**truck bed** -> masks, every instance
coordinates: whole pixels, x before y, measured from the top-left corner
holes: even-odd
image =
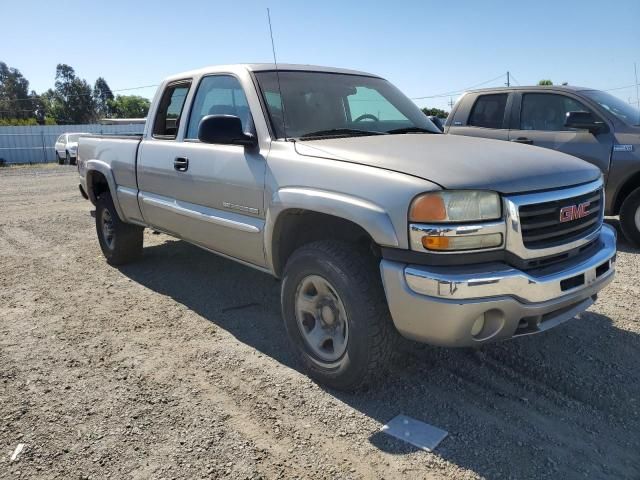
[[[112,194],[129,214],[129,221],[141,221],[142,217],[137,202],[137,188],[136,166],[139,146],[142,140],[142,134],[120,135],[87,135],[79,138],[77,160],[79,173],[82,181],[86,178],[87,167],[94,163],[108,166],[107,172],[113,175],[113,184],[118,187]]]

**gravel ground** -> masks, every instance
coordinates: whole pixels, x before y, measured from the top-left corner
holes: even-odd
[[[74,167],[0,168],[0,478],[119,478],[346,478],[565,478],[640,478],[640,271],[640,254],[621,241],[617,277],[586,315],[549,332],[476,350],[446,350],[408,343],[402,345],[386,383],[367,392],[343,394],[321,388],[300,372],[289,351],[279,310],[279,283],[272,278],[163,235],[145,234],[145,256],[139,263],[118,269],[107,266],[98,247],[89,205],[78,193]],[[433,454],[424,452],[377,432],[382,425],[401,412],[449,431],[449,435]],[[9,459],[19,443],[26,445],[16,461]]]

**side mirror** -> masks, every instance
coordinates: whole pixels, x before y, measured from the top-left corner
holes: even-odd
[[[593,134],[606,130],[606,124],[603,122],[596,119],[592,113],[583,111],[574,111],[570,112],[567,112],[566,117],[565,126],[570,128],[583,129],[588,131]]]
[[[242,123],[239,117],[231,115],[209,115],[202,118],[199,124],[198,133],[198,138],[202,143],[221,144],[232,144],[253,147],[257,145],[257,141],[256,137],[243,131]]]
[[[442,132],[444,132],[444,125],[443,121],[439,117],[433,116],[428,116],[428,117],[435,126]]]

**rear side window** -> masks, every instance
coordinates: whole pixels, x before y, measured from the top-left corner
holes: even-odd
[[[190,86],[190,82],[183,82],[170,85],[164,91],[154,122],[153,136],[164,139],[175,139],[177,135],[180,119],[188,91]]]
[[[197,90],[190,116],[187,132],[185,138],[192,139],[198,138],[198,130],[200,121],[207,115],[232,115],[240,118],[244,131],[249,131],[251,127],[251,115],[245,94],[238,80],[230,75],[217,75],[203,78]]]
[[[521,111],[520,130],[527,130],[550,131],[559,131],[576,130],[565,126],[566,117],[568,112],[579,111],[589,112],[588,108],[578,101],[566,96],[558,94],[536,93],[532,93],[523,95]]]
[[[508,94],[492,94],[479,96],[474,105],[468,121],[468,125],[479,127],[497,129],[502,129],[503,125]]]

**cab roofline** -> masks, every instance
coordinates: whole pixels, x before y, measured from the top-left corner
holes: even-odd
[[[276,70],[276,65],[273,63],[253,63],[251,64],[239,64],[217,65],[209,66],[194,70],[179,73],[166,78],[165,81],[169,82],[187,78],[216,73],[229,73],[236,74],[247,71],[251,72],[270,71]],[[379,78],[379,76],[366,72],[340,68],[313,65],[293,64],[282,64],[278,63],[277,68],[280,71],[302,71],[315,72],[360,75]]]
[[[573,92],[593,90],[597,90],[598,89],[569,85],[535,85],[531,86],[490,87],[487,88],[466,90],[465,93],[490,92],[500,92],[523,91],[529,91],[533,90],[546,91],[554,90],[561,91]]]

